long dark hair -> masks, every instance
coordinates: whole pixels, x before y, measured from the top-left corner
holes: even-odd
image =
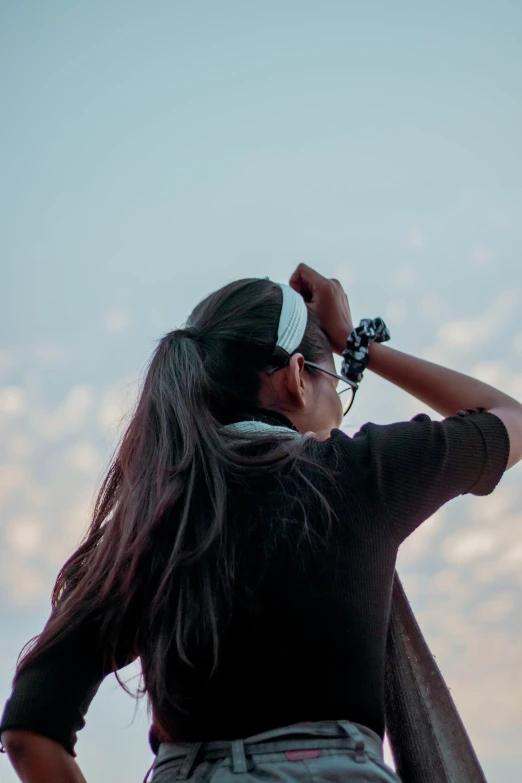
[[[301,438],[272,438],[271,447],[254,457],[241,448],[242,438],[221,427],[235,412],[257,406],[262,372],[272,366],[282,299],[281,288],[267,279],[245,279],[228,284],[201,301],[190,315],[189,327],[168,332],[159,342],[148,367],[136,408],[99,490],[90,525],[78,547],[60,570],[52,594],[52,613],[42,632],[25,646],[19,657],[15,678],[75,628],[94,627],[103,655],[103,673],[114,672],[140,655],[146,691],[159,723],[168,733],[172,709],[182,709],[172,661],[192,667],[201,649],[211,649],[212,674],[217,666],[220,635],[227,622],[232,603],[237,553],[233,531],[227,527],[227,482],[234,476],[244,481],[253,470],[281,470],[284,465],[312,459]],[[329,340],[311,311],[299,350],[308,360],[318,362],[331,352]]]

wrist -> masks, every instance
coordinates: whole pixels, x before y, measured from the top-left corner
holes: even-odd
[[[337,354],[342,356],[344,351],[346,348],[348,339],[353,331],[353,326],[349,326],[338,333],[335,338],[335,341],[332,341],[333,352]]]
[[[370,351],[373,344],[385,342],[390,339],[390,335],[385,323],[381,318],[376,318],[372,319],[366,318],[361,320],[359,326],[354,329],[348,338],[345,350],[343,352],[343,363],[341,374],[349,380],[360,383],[363,377],[364,370],[369,366],[370,358]]]
[[[388,347],[383,345],[382,343],[375,342],[371,342],[368,347],[368,369],[376,370],[375,369],[382,355],[383,350],[385,353]]]

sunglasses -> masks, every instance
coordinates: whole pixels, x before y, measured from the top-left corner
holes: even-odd
[[[313,368],[338,379],[342,383],[337,385],[337,392],[341,400],[343,413],[344,418],[352,406],[356,392],[359,387],[357,383],[349,380],[338,374],[316,364],[305,360],[303,365]],[[281,367],[275,367],[267,372],[271,375]]]

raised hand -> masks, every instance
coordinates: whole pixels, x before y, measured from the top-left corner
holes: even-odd
[[[340,355],[346,347],[346,341],[353,328],[351,313],[347,296],[339,280],[326,278],[310,267],[305,264],[299,264],[290,279],[289,284],[294,290],[302,295],[307,305],[318,317],[331,342],[333,351]]]

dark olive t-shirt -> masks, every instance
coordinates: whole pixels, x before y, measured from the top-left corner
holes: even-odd
[[[310,464],[301,467],[302,475],[287,475],[283,483],[260,480],[230,488],[230,522],[243,534],[237,596],[231,620],[221,641],[220,663],[216,675],[189,700],[190,716],[178,715],[175,741],[235,739],[296,722],[346,719],[366,725],[383,738],[385,729],[384,668],[392,584],[398,548],[401,542],[448,500],[463,494],[487,495],[493,491],[507,466],[510,439],[502,421],[492,413],[467,410],[438,422],[421,413],[409,421],[380,425],[368,422],[353,437],[334,429],[328,441],[304,443],[314,461],[327,469],[326,473]],[[93,628],[79,628],[48,652],[41,662],[21,674],[3,711],[0,732],[10,728],[30,729],[60,742],[72,755],[89,706],[105,675],[100,664],[100,647]],[[330,535],[324,540],[325,508],[311,484],[323,494],[333,514]],[[259,411],[255,418],[294,429],[282,415]],[[154,727],[150,735],[151,748],[156,752],[160,740]]]

